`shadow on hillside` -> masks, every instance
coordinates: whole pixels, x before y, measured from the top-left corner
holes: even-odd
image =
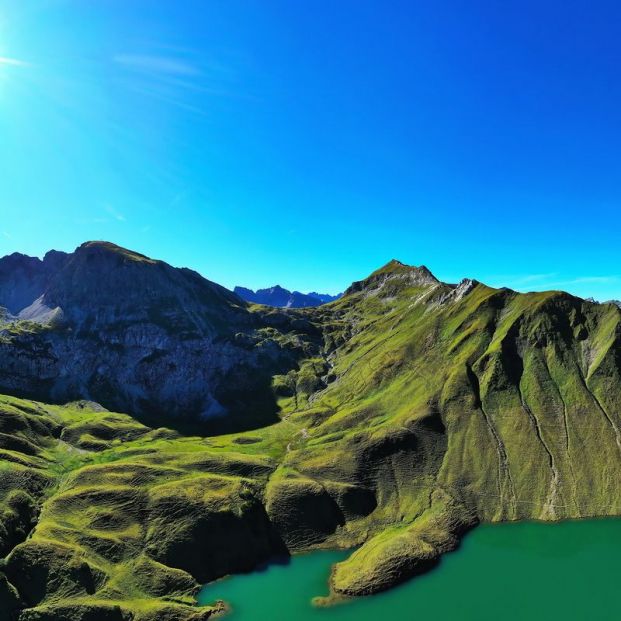
[[[153,428],[163,427],[175,431],[184,436],[214,437],[227,434],[238,433],[263,428],[274,424],[281,419],[276,415],[277,410],[273,412],[259,412],[231,411],[226,414],[206,420],[199,420],[184,416],[171,417],[161,413],[145,412],[135,413],[128,412],[130,416],[146,426]]]
[[[15,390],[15,386],[3,386],[0,380],[0,393],[51,404],[62,405],[83,400],[99,404],[109,411],[127,414],[139,422],[151,428],[164,427],[185,435],[206,437],[248,431],[265,427],[280,421],[278,414],[279,410],[272,387],[272,374],[254,369],[238,367],[228,372],[220,383],[220,388],[215,391],[214,397],[223,410],[206,418],[204,413],[206,399],[205,395],[197,396],[195,405],[181,408],[175,404],[162,403],[155,395],[152,399],[143,399],[137,406],[132,406],[131,398],[120,389],[109,384],[90,385],[88,394],[73,390],[59,391],[50,384],[40,382],[36,390]]]
[[[204,437],[243,432],[261,428],[277,423],[280,419],[278,415],[279,410],[272,387],[272,374],[262,373],[257,370],[239,366],[230,370],[222,380],[214,395],[219,405],[224,408],[224,412],[205,417],[203,413],[203,402],[198,402],[196,407],[180,413],[171,413],[171,409],[163,407],[158,403],[142,401],[140,411],[126,412],[138,421],[150,427],[166,427],[184,435],[192,435]]]

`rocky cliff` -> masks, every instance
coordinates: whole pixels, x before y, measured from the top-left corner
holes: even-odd
[[[56,402],[88,398],[111,408],[146,417],[182,417],[188,419],[213,419],[229,414],[229,418],[241,417],[240,403],[253,401],[253,411],[244,410],[249,425],[274,422],[276,409],[270,385],[273,373],[290,368],[311,344],[289,337],[297,318],[274,313],[249,311],[243,299],[188,269],[180,269],[104,242],[87,242],[70,255],[48,254],[43,261],[19,255],[3,258],[0,273],[0,306],[5,306],[14,317],[6,318],[0,346],[0,391]]]

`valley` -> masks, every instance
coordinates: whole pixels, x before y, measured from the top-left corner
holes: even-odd
[[[180,269],[104,242],[88,242],[71,254],[36,263],[12,255],[10,268],[0,260],[0,306],[6,306],[0,327],[0,448],[0,545],[4,558],[0,575],[0,607],[19,621],[77,620],[200,621],[219,611],[218,607],[195,605],[200,586],[230,574],[249,571],[273,558],[321,549],[353,550],[337,560],[330,574],[325,603],[379,593],[430,570],[479,523],[546,521],[621,515],[621,310],[614,304],[597,304],[557,291],[523,294],[467,280],[455,285],[439,282],[428,269],[392,261],[347,289],[341,299],[312,308],[280,309],[249,303],[188,269]],[[18,296],[15,272],[22,269]]]

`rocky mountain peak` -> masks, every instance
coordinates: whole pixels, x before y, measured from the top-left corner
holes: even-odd
[[[302,355],[272,339],[255,349],[262,336],[253,330],[264,325],[262,315],[250,313],[245,302],[231,292],[188,268],[178,268],[110,243],[98,241],[82,244],[72,254],[48,253],[44,260],[16,256],[0,259],[0,307],[0,317],[8,326],[4,346],[4,374],[0,374],[0,387],[56,400],[92,399],[112,408],[143,414],[174,415],[191,418],[211,418],[242,409],[241,403],[253,402],[252,413],[243,412],[246,419],[272,417],[275,411],[269,373],[257,369],[289,368],[291,356]],[[22,319],[45,325],[41,330],[19,329]],[[280,321],[289,330],[286,317]]]
[[[90,241],[81,244],[72,254],[51,250],[41,259],[16,253],[0,259],[0,307],[5,307],[12,315],[36,321],[49,319],[51,312],[77,327],[86,323],[93,329],[99,326],[140,321],[158,322],[173,329],[180,328],[197,330],[202,334],[211,332],[214,325],[224,317],[241,310],[243,302],[226,289],[204,278],[192,270],[174,267],[136,252],[106,241]]]
[[[122,247],[110,242],[109,241],[88,241],[80,245],[74,253],[77,257],[83,254],[87,256],[97,256],[120,259],[142,263],[155,264],[160,262],[139,253]]]
[[[345,292],[345,296],[362,291],[372,292],[379,291],[388,283],[398,287],[415,287],[437,285],[441,283],[426,266],[411,266],[392,258],[387,264],[376,270],[364,280],[354,282]]]
[[[50,280],[42,301],[50,308],[60,307],[68,320],[78,324],[88,321],[90,326],[104,325],[109,326],[111,322],[155,321],[164,326],[187,328],[194,325],[202,333],[210,331],[209,326],[224,315],[234,311],[242,305],[239,299],[224,288],[204,278],[192,270],[174,267],[162,261],[152,259],[140,253],[103,241],[91,241],[80,245],[63,263]]]

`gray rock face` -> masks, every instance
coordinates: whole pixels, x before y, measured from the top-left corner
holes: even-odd
[[[268,312],[250,312],[243,299],[189,269],[177,268],[104,242],[88,242],[69,255],[49,255],[42,261],[21,255],[0,259],[0,304],[19,319],[30,320],[0,331],[0,391],[60,402],[81,399],[94,400],[109,408],[139,415],[209,419],[232,418],[236,428],[269,422],[276,411],[270,384],[272,374],[290,369],[305,348],[313,347],[312,337],[304,333],[304,324],[289,315],[275,318]]]
[[[52,277],[66,262],[68,254],[56,251],[49,251],[42,260],[35,257],[31,257],[18,253],[13,254],[0,258],[0,305],[8,309],[14,316],[41,296],[46,289]]]

